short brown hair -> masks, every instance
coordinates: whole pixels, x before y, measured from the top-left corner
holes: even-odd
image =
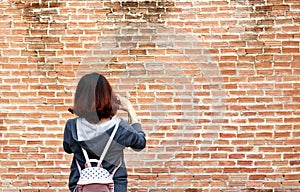
[[[91,123],[97,123],[103,118],[110,118],[115,115],[118,108],[117,98],[113,91],[111,86],[108,81],[103,75],[96,73],[92,73],[83,76],[80,80],[77,86],[75,94],[74,102],[73,111],[77,116],[82,117],[86,119]]]

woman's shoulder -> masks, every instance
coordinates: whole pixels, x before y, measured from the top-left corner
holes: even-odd
[[[67,134],[71,137],[69,138],[77,139],[77,133],[76,122],[77,118],[70,118],[72,119],[68,119],[66,122],[65,127],[65,134]]]
[[[119,126],[125,127],[123,126],[128,126],[128,122],[123,118],[118,118],[119,124]]]
[[[78,118],[71,118],[67,120],[65,124],[65,128],[66,130],[70,130],[70,131],[74,129],[75,126],[76,128],[76,119]]]
[[[131,127],[131,126],[126,119],[122,118],[119,118],[119,127],[126,129],[130,129]]]
[[[67,124],[76,124],[76,119],[78,118],[71,118],[67,120],[66,123]]]
[[[127,120],[122,118],[120,118],[120,121],[119,126],[124,129],[131,132],[137,132],[141,131],[141,124],[139,123],[129,124]]]

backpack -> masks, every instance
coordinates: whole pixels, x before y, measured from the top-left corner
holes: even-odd
[[[114,183],[113,178],[114,174],[119,167],[121,166],[122,160],[121,158],[120,161],[119,165],[115,168],[111,174],[105,169],[102,166],[102,162],[115,135],[118,128],[119,122],[118,120],[111,135],[109,139],[99,160],[95,159],[89,159],[88,155],[85,149],[82,148],[83,153],[86,161],[85,166],[85,168],[81,170],[81,169],[77,160],[76,161],[80,173],[80,177],[77,183],[76,189],[73,191],[77,190],[77,192],[114,192]],[[93,167],[91,164],[92,162],[97,163],[97,167]]]

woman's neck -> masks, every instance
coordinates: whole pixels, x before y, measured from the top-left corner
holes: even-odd
[[[108,118],[103,118],[97,123],[100,124],[104,123],[112,119]]]

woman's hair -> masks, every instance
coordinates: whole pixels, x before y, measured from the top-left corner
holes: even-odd
[[[117,103],[117,98],[113,91],[111,86],[107,80],[103,75],[96,73],[92,73],[83,76],[78,83],[75,95],[73,110],[72,112],[78,116],[84,118],[91,123],[97,123],[103,118],[110,118],[114,116],[119,106]]]

